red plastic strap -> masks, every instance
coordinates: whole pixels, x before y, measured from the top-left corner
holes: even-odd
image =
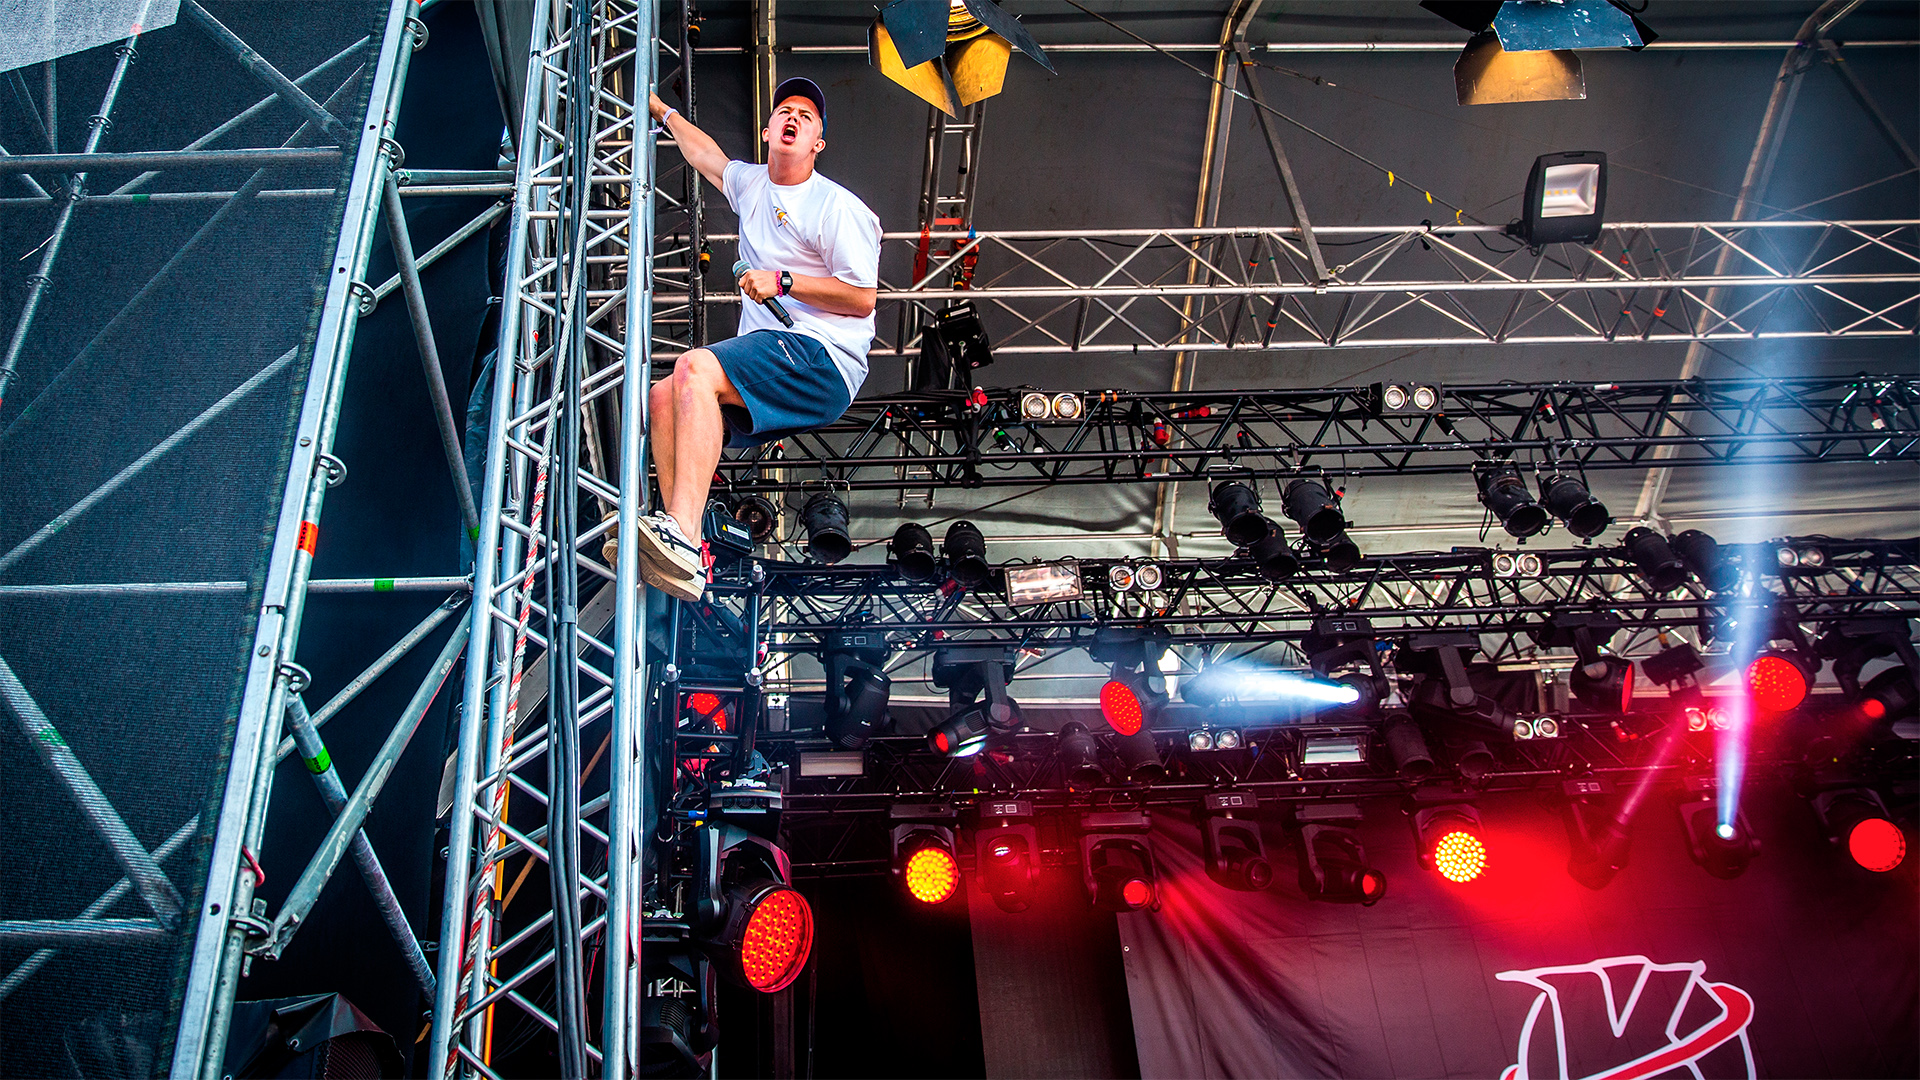
[[[267,878],[264,870],[258,860],[250,850],[243,846],[241,852],[249,870],[256,878],[255,889],[263,886]]]
[[[297,535],[297,547],[311,556],[315,551],[317,545],[318,529],[317,523],[309,521],[302,521]]]
[[[716,561],[711,551],[709,542],[702,539],[700,552],[707,583],[711,584],[714,578],[714,569]]]

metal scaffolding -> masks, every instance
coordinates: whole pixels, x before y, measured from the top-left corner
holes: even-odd
[[[1813,220],[1611,223],[1594,245],[1561,244],[1532,252],[1497,225],[1315,226],[1311,234],[1334,262],[1320,281],[1298,228],[1256,227],[885,233],[879,303],[916,307],[915,320],[880,317],[877,326],[918,325],[949,303],[969,299],[988,314],[995,355],[1194,353],[1435,346],[1774,340],[1820,338],[1913,338],[1920,323],[1920,219],[1846,222]],[[873,356],[918,351],[918,333],[875,340]],[[921,268],[911,257],[926,238],[949,245],[952,253]],[[947,280],[962,260],[976,266],[970,285],[955,288]],[[707,294],[709,304],[738,304],[738,292]],[[659,358],[676,353],[671,342],[656,341]],[[660,303],[686,303],[685,295],[662,294]]]
[[[610,565],[599,555],[609,538],[632,536],[645,501],[646,407],[655,203],[653,137],[643,98],[655,83],[657,15],[651,0],[542,0],[536,10],[516,173],[505,304],[491,407],[471,627],[475,658],[466,668],[428,1074],[490,1076],[496,1009],[510,1009],[555,1033],[566,1075],[626,1076],[635,1069],[638,972],[642,704],[647,694],[640,644],[645,605],[634,546],[620,543]],[[522,871],[542,862],[555,883],[549,908],[504,910],[507,870],[518,860]],[[599,736],[610,767],[603,782],[577,751],[590,736]],[[530,980],[553,986],[553,1012],[536,1004]],[[546,654],[545,680],[527,678],[536,651]],[[601,1001],[585,1000],[588,979],[606,988]],[[544,697],[546,723],[525,723]],[[582,603],[581,582],[601,586],[595,598]],[[527,802],[541,826],[523,830]],[[574,535],[575,518],[601,523]]]

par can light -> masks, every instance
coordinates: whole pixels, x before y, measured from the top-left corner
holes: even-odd
[[[1346,529],[1347,523],[1339,507],[1338,501],[1319,477],[1301,477],[1290,482],[1284,491],[1283,500],[1286,515],[1298,524],[1309,541],[1323,543],[1333,539]]]
[[[1020,402],[1021,417],[1026,420],[1040,420],[1048,418],[1051,410],[1050,399],[1044,392],[1028,392],[1021,395]]]
[[[889,550],[902,576],[911,581],[925,581],[933,578],[939,569],[930,531],[918,523],[908,522],[899,526],[889,544]]]
[[[809,554],[823,563],[832,564],[843,560],[851,553],[852,547],[848,531],[848,509],[844,501],[829,491],[814,494],[803,507],[800,521],[808,537],[807,547]]]
[[[1806,664],[1794,655],[1781,650],[1771,649],[1762,652],[1749,662],[1745,671],[1745,683],[1753,705],[1760,712],[1774,714],[1791,711],[1803,703],[1809,692],[1812,676]]]
[[[1081,416],[1084,408],[1081,396],[1071,391],[1054,394],[1050,402],[1052,416],[1057,419],[1074,420]]]
[[[1270,523],[1261,513],[1261,502],[1257,493],[1251,486],[1237,481],[1225,481],[1215,486],[1211,492],[1208,509],[1222,527],[1223,536],[1236,547],[1248,547],[1268,534]]]
[[[969,521],[955,521],[947,531],[943,545],[943,551],[954,579],[962,586],[976,588],[986,583],[992,574],[992,569],[985,556],[985,540],[979,528]]]
[[[1550,513],[1565,524],[1569,532],[1583,539],[1590,539],[1603,533],[1612,520],[1609,512],[1603,503],[1592,497],[1585,483],[1576,475],[1559,473],[1542,476],[1539,482],[1540,499]]]
[[[747,528],[751,540],[756,544],[764,542],[773,534],[778,522],[778,511],[770,499],[760,495],[746,495],[736,501],[732,512],[735,519]]]
[[[1479,500],[1495,516],[1510,535],[1523,538],[1537,534],[1546,528],[1550,520],[1548,511],[1533,499],[1516,465],[1510,462],[1486,462],[1474,471]]]

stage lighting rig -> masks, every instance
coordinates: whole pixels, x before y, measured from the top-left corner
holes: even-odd
[[[1362,819],[1358,805],[1312,803],[1300,805],[1295,812],[1299,850],[1298,876],[1301,889],[1310,899],[1371,906],[1385,896],[1387,883],[1385,873],[1370,865],[1356,828]]]
[[[890,809],[890,817],[896,822],[891,831],[892,873],[912,899],[927,905],[941,905],[957,893],[962,880],[952,822],[955,817],[952,807],[942,804],[897,804]]]
[[[1743,811],[1736,812],[1733,822],[1724,824],[1719,821],[1714,777],[1697,776],[1686,779],[1687,794],[1678,804],[1678,812],[1692,859],[1714,877],[1729,880],[1741,875],[1762,847]]]
[[[863,749],[877,731],[884,729],[889,721],[890,680],[883,668],[891,650],[882,628],[852,625],[827,632],[822,659],[826,674],[825,727],[827,736],[836,746],[851,750]]]
[[[969,521],[961,520],[950,525],[943,542],[943,552],[950,574],[957,583],[967,588],[977,588],[985,584],[992,577],[992,568],[986,559],[984,537],[978,527]]]
[[[1744,684],[1755,711],[1765,715],[1789,712],[1801,705],[1809,694],[1816,669],[1811,668],[1803,656],[1795,650],[1767,648],[1749,660],[1744,672]]]
[[[1681,684],[1691,685],[1695,674],[1705,667],[1705,663],[1695,648],[1689,643],[1681,642],[1646,658],[1640,662],[1641,671],[1649,681],[1672,689]]]
[[[1577,151],[1543,155],[1535,160],[1527,185],[1522,218],[1512,232],[1536,251],[1548,243],[1570,243],[1591,244],[1599,239],[1604,221],[1607,180],[1607,156],[1601,151]]]
[[[1031,422],[1047,420],[1077,420],[1084,414],[1084,401],[1079,394],[1072,392],[1049,393],[1040,391],[1026,391],[1021,394],[1019,400],[1020,420]]]
[[[1469,802],[1451,800],[1422,806],[1417,802],[1410,809],[1410,819],[1422,865],[1454,884],[1467,884],[1479,879],[1489,866],[1489,853],[1479,812]]]
[[[807,536],[807,550],[812,557],[823,563],[832,564],[845,559],[852,551],[848,528],[849,517],[847,505],[840,497],[829,491],[820,491],[810,497],[801,511],[800,523]]]
[[[1907,844],[1903,831],[1892,819],[1881,797],[1871,788],[1855,786],[1821,791],[1808,800],[1830,844],[1843,849],[1859,867],[1875,873],[1888,873],[1898,868],[1904,860]]]
[[[1150,821],[1148,814],[1142,811],[1087,812],[1081,816],[1080,852],[1084,887],[1090,903],[1101,910],[1119,913],[1158,908],[1157,875],[1149,841]]]
[[[1436,765],[1421,727],[1402,711],[1390,716],[1382,726],[1382,736],[1399,776],[1409,780],[1418,781],[1431,775]]]
[[[1116,562],[1109,567],[1107,580],[1110,591],[1119,594],[1131,591],[1150,592],[1160,589],[1165,582],[1165,567],[1153,562]]]
[[[1207,793],[1202,800],[1204,850],[1209,877],[1224,887],[1240,891],[1261,891],[1268,887],[1273,877],[1272,865],[1267,858],[1259,822],[1251,817],[1258,806],[1257,796],[1247,791],[1220,791]]]
[[[929,747],[945,756],[971,756],[983,749],[990,734],[1011,731],[1020,723],[1017,703],[1009,696],[1007,688],[1015,668],[1014,648],[1002,645],[959,645],[936,648],[930,676],[935,686],[949,691],[950,717],[927,733]]]
[[[888,551],[902,577],[909,581],[919,582],[931,580],[938,573],[939,565],[929,530],[917,523],[907,522],[899,526],[889,544]]]
[[[1357,567],[1362,560],[1362,555],[1357,545],[1343,530],[1324,544],[1317,544],[1313,547],[1326,563],[1328,569],[1336,573],[1345,573]]]
[[[1215,485],[1210,494],[1208,510],[1221,525],[1223,536],[1237,548],[1246,548],[1266,537],[1274,526],[1262,513],[1261,501],[1255,489],[1249,484],[1230,480]]]
[[[1023,607],[1052,602],[1080,599],[1084,592],[1079,564],[1075,559],[1068,558],[1055,561],[1016,566],[1010,565],[1003,570],[1007,601],[1010,607]]]
[[[1473,469],[1479,500],[1513,537],[1524,539],[1543,531],[1550,522],[1548,511],[1533,499],[1517,465],[1509,461],[1481,460]]]
[[[1376,382],[1361,392],[1360,396],[1365,408],[1375,416],[1380,418],[1407,417],[1434,413],[1441,401],[1441,387],[1432,383],[1397,384]]]
[[[1582,100],[1587,96],[1578,49],[1621,47],[1635,51],[1659,36],[1623,4],[1604,0],[1556,0],[1552,3],[1486,0],[1423,0],[1422,6],[1474,34],[1454,66],[1457,100],[1462,105],[1557,100]]]
[[[1837,624],[1815,643],[1818,654],[1833,659],[1833,673],[1849,700],[1856,701],[1864,719],[1875,721],[1900,719],[1913,712],[1917,699],[1913,674],[1920,669],[1920,656],[1916,655],[1908,619],[1896,616],[1863,616]],[[1867,664],[1880,658],[1892,658],[1897,663],[1877,674],[1863,687],[1859,678]]]
[[[1305,475],[1291,481],[1283,491],[1283,505],[1286,516],[1295,521],[1310,542],[1323,543],[1330,541],[1344,532],[1349,524],[1341,511],[1338,491],[1331,491],[1316,468],[1314,475]]]
[[[1687,566],[1674,552],[1665,536],[1650,528],[1640,526],[1628,531],[1623,540],[1623,549],[1650,591],[1658,595],[1664,595],[1683,584],[1687,576]]]
[[[1563,822],[1569,838],[1568,874],[1584,886],[1597,891],[1606,887],[1627,864],[1630,852],[1630,836],[1628,829],[1633,811],[1632,806],[1616,808],[1611,801],[1616,792],[1612,782],[1604,778],[1585,776],[1562,781],[1562,790],[1565,800],[1562,804]]]
[[[894,0],[881,8],[880,16],[869,29],[869,62],[888,78],[954,118],[959,108],[998,94],[1002,88],[1011,52],[1016,48],[1052,73],[1053,66],[1019,21],[990,0],[953,0],[945,4],[927,0]]]
[[[1057,753],[1070,790],[1092,789],[1099,786],[1107,777],[1100,763],[1100,745],[1087,726],[1076,721],[1069,721],[1061,727]]]
[[[1040,870],[1040,849],[1036,829],[1032,823],[1033,807],[1029,800],[990,798],[979,804],[980,819],[973,838],[976,877],[981,887],[1001,910],[1011,913],[1023,912],[1030,906]]]
[[[993,363],[990,343],[972,301],[959,301],[934,314],[932,324],[922,329],[920,353],[911,373],[911,389],[918,391],[947,391],[966,390],[973,385],[975,370]]]
[[[1562,522],[1570,533],[1584,540],[1589,540],[1601,534],[1611,524],[1612,518],[1606,506],[1592,495],[1583,479],[1576,474],[1563,472],[1541,474],[1538,485],[1540,501],[1553,516]]]
[[[1523,578],[1536,579],[1542,577],[1545,571],[1545,563],[1540,555],[1530,552],[1519,553],[1503,551],[1493,551],[1491,555],[1491,567],[1495,576],[1501,578]]]
[[[1632,662],[1624,657],[1602,654],[1601,649],[1623,625],[1618,615],[1603,612],[1556,612],[1530,634],[1538,644],[1550,648],[1572,648],[1578,660],[1569,677],[1569,685],[1575,697],[1590,708],[1603,713],[1618,715],[1631,711],[1634,674]]]
[[[1817,573],[1825,570],[1828,564],[1828,554],[1825,547],[1816,543],[1798,542],[1794,543],[1782,542],[1775,547],[1776,569],[1783,574],[1799,572]]]

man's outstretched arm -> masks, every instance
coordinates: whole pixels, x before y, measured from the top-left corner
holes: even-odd
[[[730,159],[712,138],[676,111],[665,122],[668,130],[687,162],[692,165],[715,187],[724,190],[723,176]],[[649,109],[654,120],[658,122],[669,113],[669,107],[655,94],[650,94]]]

